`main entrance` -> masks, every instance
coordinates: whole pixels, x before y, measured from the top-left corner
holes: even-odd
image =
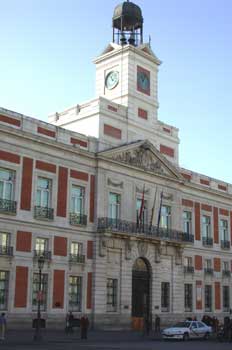
[[[144,320],[149,319],[150,313],[150,288],[151,286],[150,281],[151,275],[150,271],[150,267],[147,260],[142,258],[137,258],[133,266],[132,273],[132,328],[138,330],[143,329]]]

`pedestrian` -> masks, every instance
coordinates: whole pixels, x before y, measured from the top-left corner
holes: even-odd
[[[160,332],[160,319],[159,315],[156,314],[155,317],[155,334],[159,334]]]
[[[87,334],[89,325],[89,321],[87,315],[83,315],[80,320],[81,337],[81,339],[87,339]]]
[[[4,340],[5,339],[6,323],[5,313],[2,313],[0,317],[0,340]]]

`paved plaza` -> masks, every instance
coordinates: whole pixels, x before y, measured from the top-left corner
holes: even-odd
[[[140,333],[133,332],[111,331],[90,331],[89,334],[88,340],[81,340],[79,331],[75,331],[72,335],[67,335],[62,331],[43,331],[43,341],[39,343],[35,343],[33,340],[33,331],[9,331],[6,340],[0,344],[0,349],[19,349],[32,350],[36,349],[47,350],[69,350],[73,349],[88,350],[131,350],[129,349],[138,350],[156,350],[154,349],[163,350],[161,349],[170,350],[180,350],[188,348],[188,350],[194,349],[201,350],[205,349],[216,350],[231,349],[232,343],[220,343],[213,339],[206,341],[193,340],[188,342],[178,341],[163,341],[160,339],[153,336],[145,337]]]

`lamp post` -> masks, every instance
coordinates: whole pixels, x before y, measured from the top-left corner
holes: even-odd
[[[37,296],[37,303],[38,301],[37,308],[37,320],[35,329],[34,338],[35,341],[38,341],[42,340],[41,327],[41,314],[40,310],[41,302],[42,291],[41,287],[42,277],[42,270],[44,265],[45,259],[43,255],[40,255],[38,259],[39,278],[39,288]]]

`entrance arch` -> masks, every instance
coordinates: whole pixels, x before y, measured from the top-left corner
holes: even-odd
[[[143,328],[144,320],[146,319],[148,320],[150,316],[150,310],[151,298],[150,300],[151,292],[151,268],[150,264],[147,259],[139,257],[134,263],[132,270],[132,325],[133,329],[139,330]]]

